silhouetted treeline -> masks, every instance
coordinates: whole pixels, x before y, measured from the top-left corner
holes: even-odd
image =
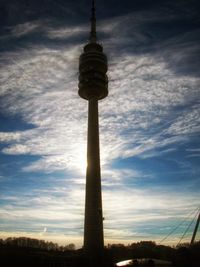
[[[72,243],[69,244],[64,246],[61,246],[56,243],[46,241],[33,238],[21,237],[10,237],[4,240],[2,239],[0,239],[0,246],[15,247],[22,247],[33,248],[49,250],[60,251],[69,251],[75,250],[75,245]]]
[[[3,267],[13,266],[28,267],[75,267],[86,266],[91,267],[88,260],[84,255],[82,249],[76,250],[74,244],[69,244],[65,246],[59,246],[58,244],[41,240],[23,237],[18,238],[8,238],[4,240],[0,239],[0,261]],[[166,260],[172,262],[172,267],[200,267],[200,242],[197,242],[192,245],[188,244],[181,244],[177,248],[163,245],[158,245],[152,241],[141,241],[126,246],[123,244],[109,244],[105,249],[105,261],[104,267],[114,266],[114,263],[124,260],[131,259],[137,259],[146,258]]]

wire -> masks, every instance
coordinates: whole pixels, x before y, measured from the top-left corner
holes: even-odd
[[[178,243],[177,242],[177,247],[181,242],[183,238],[184,238],[190,227],[194,222],[194,221],[199,213],[199,209],[197,213],[195,216],[188,226],[183,234],[180,239]]]
[[[189,213],[189,215],[177,225],[176,224],[175,228],[171,229],[173,230],[168,233],[170,234],[166,234],[168,235],[164,237],[158,244],[160,244],[164,241],[173,233],[185,222],[186,222],[189,217],[194,214],[195,211],[195,214],[198,209],[199,211],[199,208],[196,208],[196,209]],[[195,216],[196,218],[196,215]]]

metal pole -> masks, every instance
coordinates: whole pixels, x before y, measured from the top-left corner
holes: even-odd
[[[200,213],[199,213],[197,221],[195,227],[192,237],[191,242],[191,244],[193,244],[195,239],[198,228],[200,221]]]

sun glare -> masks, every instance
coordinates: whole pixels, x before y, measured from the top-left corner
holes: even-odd
[[[79,145],[76,150],[77,152],[75,156],[75,160],[76,168],[83,174],[85,174],[86,173],[87,163],[86,149],[85,145]]]
[[[77,155],[77,161],[78,169],[82,172],[80,173],[84,174],[86,173],[87,163],[86,157],[84,153],[81,153]]]

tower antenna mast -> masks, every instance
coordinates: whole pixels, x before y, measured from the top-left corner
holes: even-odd
[[[91,23],[91,27],[90,38],[89,37],[90,43],[96,43],[96,13],[95,4],[94,0],[92,0],[91,16],[91,20],[90,18]]]

